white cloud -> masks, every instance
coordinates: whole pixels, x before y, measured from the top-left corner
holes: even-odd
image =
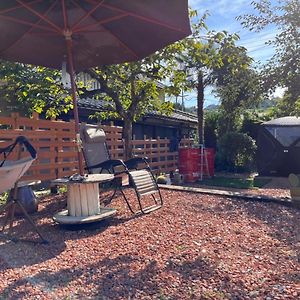
[[[247,47],[247,48],[249,52],[254,51],[255,51],[265,45],[266,42],[273,39],[275,37],[276,33],[273,29],[271,30],[272,29],[265,31],[257,33],[258,32],[252,33],[247,33],[243,35],[241,35],[241,38],[240,43]]]
[[[287,89],[288,88],[283,88],[279,87],[277,88],[276,88],[273,94],[274,97],[279,97],[279,98],[283,97],[284,93]]]
[[[242,35],[240,40],[238,44],[245,47],[248,51],[248,55],[252,57],[255,61],[259,61],[264,62],[271,58],[274,54],[274,49],[272,45],[267,45],[266,42],[275,38],[276,32],[274,29],[270,29],[265,31],[257,33],[255,32],[247,32]]]
[[[274,39],[277,32],[274,27],[269,27],[258,33],[256,32],[251,32],[247,29],[242,27],[239,21],[236,20],[236,17],[241,15],[254,13],[254,9],[249,0],[221,0],[217,1],[209,0],[189,0],[189,6],[198,10],[198,15],[201,16],[205,11],[209,11],[210,15],[206,21],[207,26],[211,30],[220,31],[225,30],[231,33],[239,33],[240,39],[237,44],[244,47],[248,50],[248,55],[252,57],[255,62],[260,62],[264,63],[274,55],[274,50],[272,46],[266,44],[267,41]],[[205,92],[205,106],[212,104],[216,104],[218,101],[209,88]],[[192,92],[192,100],[188,101],[188,105],[195,105],[195,98]],[[282,95],[283,91],[279,89],[276,95]]]
[[[189,0],[189,5],[193,8],[197,9],[200,16],[206,9],[211,13],[206,22],[209,28],[209,29],[219,31],[225,30],[231,33],[238,33],[240,36],[240,40],[238,44],[248,49],[248,54],[255,60],[264,62],[272,57],[274,51],[272,47],[265,44],[268,40],[273,39],[276,33],[275,28],[268,28],[259,33],[255,32],[251,32],[247,29],[243,28],[239,21],[235,20],[237,16],[252,12],[254,11],[250,1],[244,0],[222,0],[218,1],[200,0]]]

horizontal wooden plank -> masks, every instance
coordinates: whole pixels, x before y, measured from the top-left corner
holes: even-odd
[[[54,176],[50,174],[50,175],[43,174],[43,176],[35,175],[24,175],[21,179],[21,181],[28,180],[37,180],[46,181],[56,179],[52,177]]]
[[[59,141],[61,142],[57,143],[57,147],[60,149],[67,147],[73,148],[76,147],[76,143],[73,141]]]
[[[77,172],[79,171],[75,170],[69,170],[67,171],[62,171],[58,173],[58,178],[70,176],[76,173]]]
[[[78,156],[76,151],[64,151],[66,152],[61,151],[57,153],[56,157],[59,159],[66,158],[70,158],[68,159],[74,158],[74,160],[76,160]]]
[[[101,125],[101,129],[102,127],[105,131],[110,132],[121,132],[122,134],[123,127],[119,126],[113,126],[105,125]]]
[[[46,131],[42,131],[36,130],[38,131],[26,130],[5,130],[1,129],[0,132],[1,138],[10,138],[14,139],[18,136],[24,136],[28,138],[30,140],[37,139],[41,137],[48,138],[53,138],[53,133]]]
[[[21,125],[22,126],[31,126],[37,128],[53,128],[53,129],[57,128],[62,129],[66,129],[73,130],[75,127],[75,123],[73,122],[69,122],[50,120],[40,119],[36,120],[23,117],[21,117],[17,120],[17,124]],[[1,117],[0,120],[1,122]]]
[[[37,156],[38,156],[39,161],[43,159],[55,159],[57,157],[55,152],[38,152]]]
[[[14,124],[15,121],[14,120],[12,117],[8,117],[2,116],[0,118],[0,124],[3,125],[10,125]]]
[[[52,163],[41,163],[33,165],[30,167],[29,172],[40,172],[42,170],[49,170],[49,172],[55,172],[56,167],[55,169],[56,163],[54,162],[50,162]]]

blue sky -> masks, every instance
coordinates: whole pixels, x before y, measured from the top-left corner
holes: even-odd
[[[239,21],[236,20],[236,17],[247,13],[255,13],[255,11],[251,5],[251,0],[220,0],[216,1],[210,0],[189,0],[189,6],[198,11],[198,15],[201,16],[206,11],[208,11],[210,15],[206,22],[210,31],[211,30],[220,31],[225,30],[231,33],[238,33],[240,37],[238,44],[248,48],[248,54],[257,62],[264,62],[270,58],[274,52],[270,46],[265,45],[265,42],[271,39],[275,36],[276,32],[273,27],[265,28],[261,33],[252,32],[242,27]],[[211,90],[208,88],[205,93],[205,107],[211,104],[217,104],[218,100],[212,95]],[[196,103],[196,95],[193,93],[185,97],[185,106],[194,106]],[[274,0],[270,2],[275,2]]]

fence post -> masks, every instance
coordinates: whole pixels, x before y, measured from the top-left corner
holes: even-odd
[[[160,137],[158,136],[156,140],[157,150],[157,162],[160,162],[161,160],[161,152],[160,141]]]
[[[19,122],[18,118],[19,120],[19,113],[11,113],[11,116],[13,120],[12,125],[12,129],[19,129],[18,126]]]
[[[136,145],[133,143],[132,147],[133,157],[136,156]],[[132,137],[133,142],[134,141],[136,140],[136,136],[134,134]]]
[[[32,119],[31,129],[33,132],[37,130],[38,129],[38,125],[39,115],[37,112],[33,112],[32,114],[31,121]],[[38,172],[39,171],[35,170],[33,171],[33,175],[38,176]],[[38,139],[36,138],[31,139],[33,140],[33,144],[37,143],[38,141]],[[39,149],[36,149],[37,153]],[[26,129],[25,127],[24,129]]]
[[[51,138],[50,141],[54,140],[53,141],[55,145],[54,149],[53,147],[53,152],[55,153],[54,162],[55,166],[57,166],[59,163],[59,152],[61,148],[61,146],[58,139],[57,131],[55,127],[51,127],[50,130],[51,134]],[[59,172],[57,167],[55,167],[54,173],[56,178],[59,178]],[[53,191],[57,192],[57,186],[56,189],[52,189],[51,192]],[[51,118],[51,121],[55,122],[55,119],[53,118]],[[50,148],[51,150],[51,147]]]

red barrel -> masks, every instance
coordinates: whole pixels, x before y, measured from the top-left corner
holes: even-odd
[[[199,165],[200,149],[198,148],[180,148],[179,151],[179,173],[184,176],[183,177],[184,182],[194,182],[198,180],[200,176],[199,169]]]

